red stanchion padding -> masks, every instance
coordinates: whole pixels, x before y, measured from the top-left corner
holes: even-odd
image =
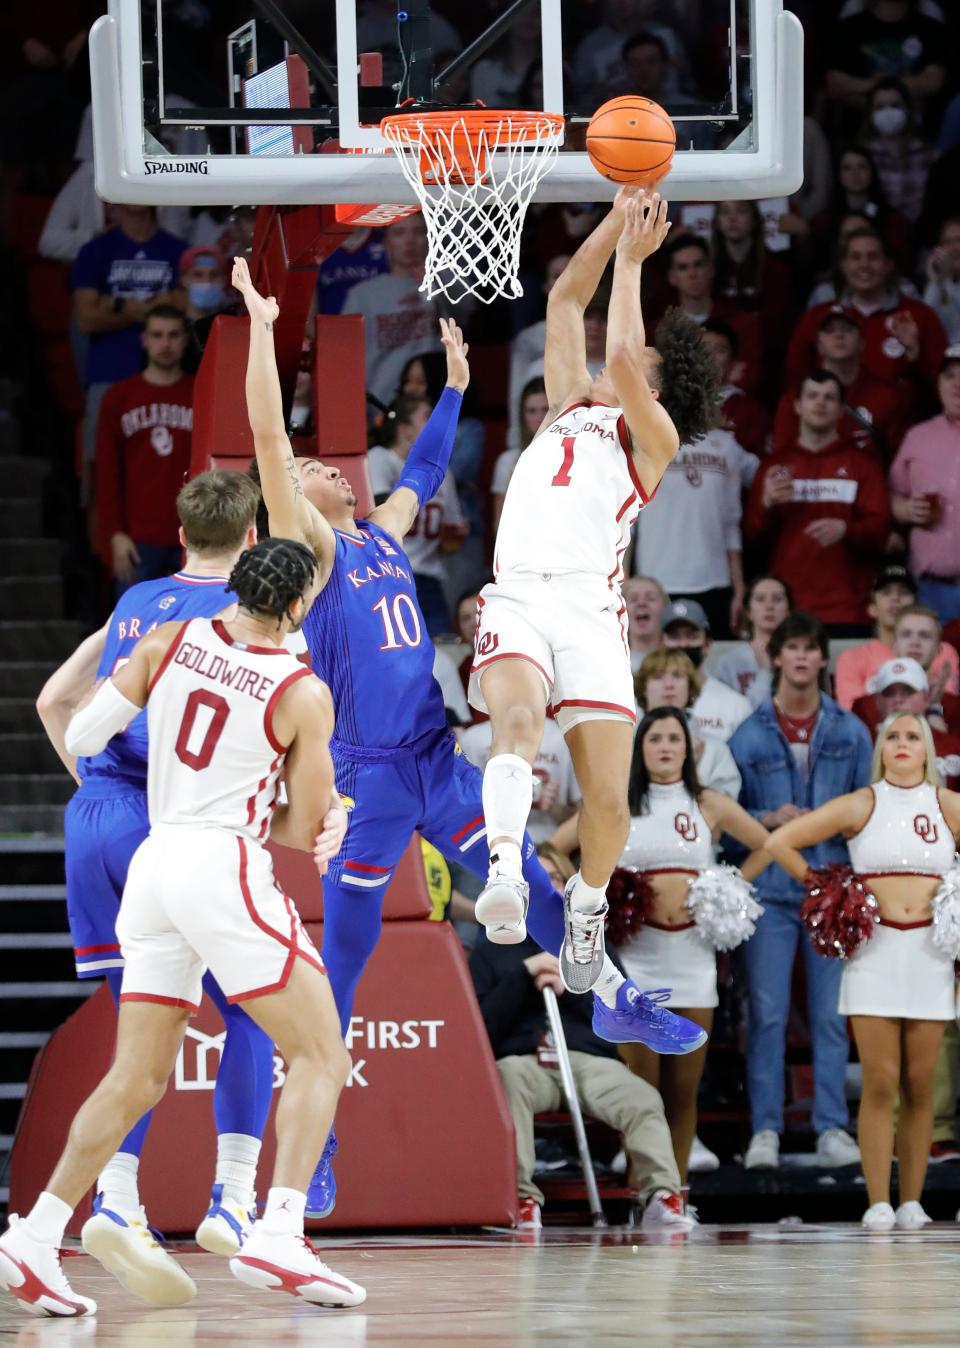
[[[313,400],[313,422],[318,444],[317,454],[326,463],[332,446],[340,456],[361,456],[364,462],[368,445],[365,361],[364,321],[361,315],[317,315],[315,325]],[[344,473],[355,487],[350,468],[344,467]],[[373,505],[363,505],[364,512]]]
[[[383,920],[426,918],[431,914],[431,904],[424,875],[422,852],[419,835],[414,835],[384,893]],[[310,854],[271,843],[267,848],[272,853],[276,878],[282,889],[293,899],[304,922],[323,922],[323,901],[322,884]]]
[[[513,1128],[460,945],[450,924],[441,922],[389,922],[361,982],[347,1036],[354,1067],[338,1108],[337,1208],[317,1229],[400,1228],[511,1223],[517,1206]],[[206,998],[198,1016],[191,1021],[167,1094],[155,1112],[140,1170],[141,1190],[152,1223],[169,1234],[192,1232],[206,1209],[215,1161],[212,1091],[222,1046],[222,1022]],[[109,1065],[116,1025],[111,999],[104,988],[61,1027],[38,1058],[18,1126],[11,1164],[11,1210],[27,1212],[52,1172],[76,1110]],[[266,1190],[274,1153],[272,1121],[268,1126],[260,1170],[261,1193]],[[86,1199],[70,1228],[75,1235],[90,1209]],[[310,927],[315,942],[322,945],[322,927]],[[275,1086],[282,1084],[284,1066],[278,1059]]]

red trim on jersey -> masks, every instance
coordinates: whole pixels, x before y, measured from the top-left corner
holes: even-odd
[[[206,585],[219,584],[226,585],[228,581],[228,577],[224,576],[206,577],[195,577],[183,572],[176,572],[173,578],[184,583],[194,585]]]
[[[364,533],[363,529],[360,531],[361,535],[359,538],[355,535],[347,531],[335,529],[334,532],[358,546],[364,547],[366,542],[373,536]]]
[[[898,871],[887,871],[885,872],[857,872],[858,877],[865,880],[879,878],[921,878],[942,880],[944,876],[940,873],[913,871],[902,872]],[[924,923],[919,923],[911,925],[924,925]]]
[[[481,661],[471,667],[471,674],[476,673],[498,661],[508,659],[522,660],[530,664],[538,670],[552,689],[553,681],[539,663],[527,655],[520,653],[502,653]]]
[[[260,780],[254,792],[247,802],[248,813],[246,823],[248,827],[253,824],[255,818],[256,802],[259,795],[265,788],[267,783],[282,761],[283,753],[272,761],[264,778]],[[270,818],[268,813],[261,828],[259,836],[263,837]]]
[[[274,690],[267,703],[264,712],[264,731],[269,742],[279,755],[285,755],[289,746],[284,746],[279,743],[274,732],[272,722],[277,703],[285,691],[294,683],[304,678],[312,675],[312,671],[303,666],[281,681]]]
[[[932,918],[914,922],[900,922],[881,917],[878,924],[902,931],[910,930],[932,926],[933,922]]]
[[[86,956],[97,953],[114,952],[121,950],[120,944],[104,944],[74,949],[75,956]]]
[[[624,416],[621,412],[616,424],[618,440],[625,454],[630,477],[638,493],[642,508],[649,504],[654,498],[659,486],[659,482],[652,493],[648,496],[638,476],[629,434]]]
[[[200,1010],[198,1005],[184,999],[179,999],[151,993],[121,993],[119,1000],[121,1004],[129,1002],[140,1002],[171,1006],[187,1009],[194,1015]]]
[[[456,833],[452,837],[451,841],[456,843],[468,834],[480,823],[484,822],[484,815],[480,814],[470,821]]]
[[[619,705],[601,701],[582,699],[566,699],[553,705],[554,714],[563,707],[574,706],[601,709],[621,713],[635,723],[637,718],[635,711]]]
[[[227,1001],[231,1004],[282,990],[288,982],[297,956],[302,957],[321,972],[327,973],[319,957],[315,960],[309,952],[301,947],[297,939],[297,917],[289,897],[274,883],[284,900],[291,923],[290,936],[285,936],[273,928],[257,914],[247,879],[247,850],[244,838],[237,836],[240,855],[239,870],[239,884],[246,909],[251,919],[257,927],[287,949],[288,953],[279,979],[276,983],[259,987],[227,997]]]
[[[173,659],[181,643],[187,627],[192,620],[188,619],[182,623],[164,657],[149,684],[147,690],[148,698],[158,681]]]
[[[697,925],[692,920],[678,926],[672,926],[667,924],[656,922],[649,918],[643,918],[643,925],[660,931],[671,932],[681,932],[689,930]]]
[[[558,413],[551,424],[553,424],[572,411],[582,407],[591,407],[592,405],[589,400],[580,400],[565,408],[564,410]]]
[[[283,655],[290,654],[285,647],[265,647],[243,643],[234,640],[225,627],[221,619],[215,617],[211,624],[214,631],[225,643],[240,650],[260,655]]]
[[[619,523],[625,513],[632,504],[638,499],[636,491],[633,491],[620,508],[615,518],[615,522]]]
[[[348,869],[367,873],[380,875],[390,873],[392,868],[386,867],[382,867],[350,861],[344,862],[344,869]]]

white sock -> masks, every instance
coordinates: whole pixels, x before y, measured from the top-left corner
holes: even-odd
[[[141,1205],[138,1188],[138,1177],[139,1157],[131,1153],[117,1152],[108,1162],[98,1178],[97,1189],[103,1196],[103,1204],[106,1208],[123,1213],[137,1213]]]
[[[271,1234],[289,1234],[298,1235],[303,1233],[306,1198],[306,1194],[289,1188],[274,1187],[269,1190],[262,1220],[263,1227]]]
[[[533,775],[531,765],[518,756],[511,754],[498,754],[488,761],[483,775],[482,798],[488,843],[491,847],[491,872],[495,868],[519,876],[522,872],[522,840],[532,805]]]
[[[236,1133],[220,1133],[217,1139],[217,1155],[215,1183],[223,1185],[223,1197],[245,1206],[252,1204],[255,1187],[257,1166],[261,1148],[261,1140],[253,1136]]]
[[[46,1191],[42,1191],[25,1221],[31,1235],[40,1242],[58,1248],[62,1243],[66,1227],[73,1211],[67,1203]]]
[[[575,877],[570,900],[571,907],[574,911],[584,913],[594,913],[600,910],[606,904],[606,886],[596,887],[588,885],[579,871]]]
[[[624,976],[615,966],[608,955],[605,955],[601,973],[592,990],[604,1004],[613,1009],[616,1004],[617,993],[626,980]]]

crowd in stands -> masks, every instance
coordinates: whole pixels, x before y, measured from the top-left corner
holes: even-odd
[[[639,521],[623,587],[639,715],[673,707],[683,719],[700,784],[737,801],[767,829],[869,781],[872,735],[888,713],[905,707],[928,718],[943,784],[960,785],[960,13],[943,0],[792,0],[806,30],[805,185],[791,200],[673,204],[667,245],[645,265],[642,298],[649,340],[672,305],[701,326],[723,385],[717,425],[700,443],[683,446]],[[231,254],[250,249],[252,212],[106,205],[96,197],[82,77],[85,27],[101,5],[84,5],[73,30],[17,4],[7,61],[8,93],[45,112],[39,123],[78,143],[76,161],[48,165],[53,201],[38,241],[39,255],[69,270],[71,347],[84,394],[77,489],[114,591],[180,564],[173,500],[189,461],[193,379],[214,317],[239,307],[228,283]],[[482,767],[490,750],[489,730],[464,699],[477,591],[489,577],[493,539],[512,471],[546,414],[543,366],[545,295],[607,206],[573,201],[532,207],[523,239],[523,300],[455,311],[474,351],[496,354],[474,373],[444,487],[425,508],[407,543],[429,632],[438,641],[437,674],[465,753]],[[845,1088],[850,1039],[836,1003],[841,964],[818,956],[800,931],[800,885],[775,864],[756,881],[765,916],[738,956],[724,961],[723,999],[747,1005],[746,1072],[752,1120],[747,1166],[774,1166],[784,1125],[785,1051],[791,1027],[791,971],[800,948],[808,1000],[801,1018],[813,1058],[811,1117],[822,1165],[855,1163]],[[437,320],[446,309],[420,294],[427,234],[419,214],[381,230],[357,229],[319,268],[315,312],[364,316],[372,493],[388,494],[444,383]],[[564,7],[565,58],[572,101],[586,112],[614,92],[647,93],[680,115],[723,102],[729,5],[706,0],[594,0]],[[531,945],[502,950],[477,942],[472,961],[478,994],[516,1122],[521,1197],[538,1206],[530,1117],[559,1101],[555,1068],[544,1058],[543,985],[562,993],[555,962]],[[560,995],[584,1103],[621,1131],[641,1198],[677,1193],[690,1157],[672,1152],[664,1102],[642,1074],[633,1077]],[[563,881],[574,842],[578,791],[562,734],[548,721],[531,830]],[[464,77],[459,97],[509,104],[536,98],[529,14]],[[436,3],[434,47],[455,52],[502,7],[483,0],[470,20],[452,3]],[[956,1156],[956,1034],[945,1041],[934,1147]],[[394,42],[395,4],[361,3],[361,50]],[[585,316],[588,366],[597,372],[605,360],[607,290],[602,286]],[[718,123],[681,123],[683,145],[719,146]],[[296,393],[293,430],[308,424],[315,394],[305,373]],[[30,180],[27,147],[5,145],[5,171]],[[454,912],[470,914],[470,877],[453,873]],[[211,28],[210,7],[181,5],[180,24]],[[846,858],[838,840],[817,847],[820,863]]]

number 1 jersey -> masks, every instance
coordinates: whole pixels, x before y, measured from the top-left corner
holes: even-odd
[[[509,484],[496,539],[494,570],[497,578],[523,574],[558,575],[573,573],[598,579],[606,584],[618,584],[622,578],[622,558],[629,544],[631,527],[648,499],[637,475],[624,418],[620,408],[584,402],[572,405],[541,430],[521,454]]]

